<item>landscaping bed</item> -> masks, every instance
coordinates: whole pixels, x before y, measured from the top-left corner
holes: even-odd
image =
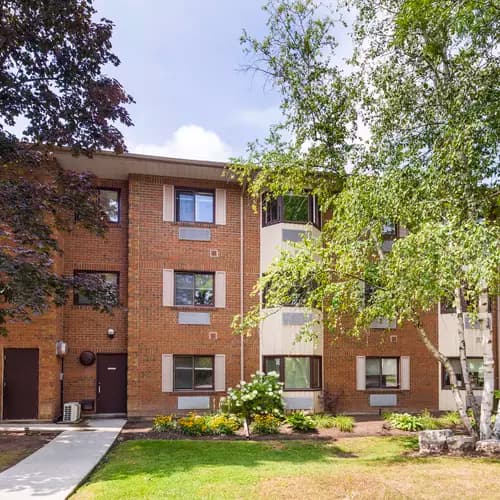
[[[28,456],[55,438],[60,433],[56,432],[38,432],[30,431],[29,433],[19,432],[0,432],[0,472],[10,467]]]

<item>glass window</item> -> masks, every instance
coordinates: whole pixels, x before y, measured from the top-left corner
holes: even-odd
[[[102,210],[105,214],[108,222],[115,223],[119,223],[119,203],[120,191],[117,189],[111,189],[99,188],[99,202]]]
[[[280,218],[279,215],[279,211],[278,200],[277,199],[273,200],[270,200],[264,203],[263,208],[263,225],[265,226],[273,224],[279,222]]]
[[[321,388],[321,358],[317,356],[274,356],[272,357],[264,357],[264,368],[265,374],[273,371],[279,374],[280,381],[284,382],[284,390],[303,390]]]
[[[289,222],[301,222],[305,223],[309,222],[309,205],[307,196],[285,195],[283,198],[283,207],[284,221]]]
[[[477,389],[482,389],[484,384],[484,375],[483,358],[468,358],[467,362],[470,374],[472,388]],[[457,384],[459,387],[463,387],[463,377],[461,365],[459,358],[449,358],[457,377]],[[448,372],[442,366],[442,378],[443,382],[442,385],[444,389],[448,389],[451,387]]]
[[[111,285],[115,295],[116,303],[118,305],[119,294],[118,296],[119,272],[110,272],[88,271],[83,272],[79,271],[74,274],[83,275],[99,275],[103,278],[105,282]],[[74,305],[92,305],[96,302],[93,299],[83,292],[74,292]]]
[[[393,239],[396,237],[397,229],[396,224],[392,222],[386,222],[382,227],[382,233],[383,237],[389,239]]]
[[[395,388],[399,387],[398,367],[399,363],[399,358],[376,358],[366,357],[366,388]]]
[[[176,190],[176,221],[183,222],[214,223],[214,193],[191,190]]]
[[[174,356],[174,390],[210,390],[214,388],[213,375],[213,356]]]
[[[175,305],[196,305],[207,306],[214,305],[214,277],[213,273],[195,273],[175,272]]]

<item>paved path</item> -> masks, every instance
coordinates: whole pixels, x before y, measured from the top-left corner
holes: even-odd
[[[117,437],[125,423],[125,419],[97,419],[86,422],[87,426],[77,426],[73,427],[38,424],[29,425],[30,429],[37,430],[47,430],[55,428],[64,431],[50,442],[25,459],[0,474],[0,500],[39,498],[55,500],[63,500],[68,497],[93,469],[107,452]],[[0,430],[13,430],[24,429],[25,426],[5,425],[0,425]]]

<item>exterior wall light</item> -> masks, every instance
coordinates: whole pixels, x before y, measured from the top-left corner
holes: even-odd
[[[107,333],[107,335],[110,339],[114,338],[115,334],[115,330],[112,328],[108,328]]]

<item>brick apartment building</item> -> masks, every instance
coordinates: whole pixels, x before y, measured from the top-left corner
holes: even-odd
[[[109,230],[103,239],[80,229],[60,237],[63,254],[56,262],[56,268],[65,274],[98,272],[118,287],[120,306],[111,316],[94,311],[86,297],[76,295],[65,307],[53,310],[29,324],[10,324],[8,336],[0,339],[1,419],[56,419],[60,414],[61,387],[59,374],[64,373],[63,402],[79,401],[87,414],[124,414],[140,416],[216,408],[225,391],[257,370],[278,370],[285,384],[285,399],[289,409],[320,409],[335,400],[338,412],[377,412],[381,409],[453,409],[453,402],[440,366],[435,362],[410,326],[399,327],[383,321],[374,324],[363,338],[335,340],[318,329],[318,343],[294,342],[296,335],[309,314],[299,307],[283,307],[263,322],[259,332],[248,338],[233,335],[230,325],[234,315],[247,311],[258,299],[249,295],[256,281],[286,241],[297,241],[303,231],[320,232],[320,216],[313,198],[279,197],[265,213],[256,214],[239,185],[222,175],[225,164],[134,155],[97,154],[91,159],[59,152],[56,160],[66,169],[95,172],[99,180],[100,196],[109,218]],[[427,330],[444,353],[458,360],[455,315],[444,308],[426,315]],[[481,379],[481,348],[479,332],[469,323],[466,334],[474,381],[479,389]],[[490,315],[498,360],[498,302]],[[66,341],[69,350],[63,361],[56,355],[56,342]]]

